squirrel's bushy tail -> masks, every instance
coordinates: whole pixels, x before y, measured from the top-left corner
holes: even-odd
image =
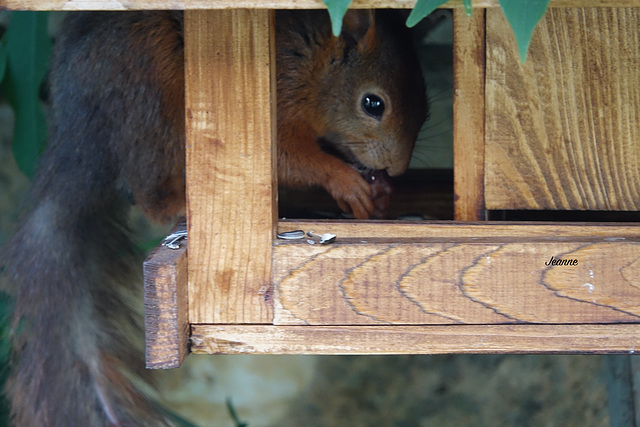
[[[149,216],[164,220],[179,212],[184,203],[184,136],[181,15],[169,12],[70,14],[56,43],[51,69],[51,120],[49,146],[43,155],[22,222],[2,252],[3,286],[11,296],[13,308],[11,328],[12,348],[11,373],[7,388],[13,420],[17,426],[39,426],[168,425],[145,394],[139,391],[138,375],[144,370],[143,329],[131,294],[135,288],[141,296],[141,258],[130,241],[127,220],[129,205],[135,200]]]
[[[104,206],[79,217],[70,215],[53,199],[36,206],[26,218],[6,248],[5,277],[13,285],[12,366],[8,389],[15,424],[19,426],[126,425],[145,425],[145,420],[154,420],[148,425],[162,425],[162,418],[157,416],[153,404],[132,384],[132,378],[142,374],[144,352],[140,345],[142,329],[133,306],[132,285],[140,282],[138,257],[126,235],[124,206]]]

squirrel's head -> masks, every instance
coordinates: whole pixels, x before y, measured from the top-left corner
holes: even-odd
[[[418,133],[427,116],[426,90],[419,64],[414,52],[410,35],[404,24],[395,13],[387,11],[351,10],[344,16],[342,34],[327,43],[327,51],[320,55],[315,65],[318,79],[316,112],[321,119],[316,130],[324,146],[329,147],[348,162],[367,169],[385,170],[392,176],[402,174],[407,169]]]

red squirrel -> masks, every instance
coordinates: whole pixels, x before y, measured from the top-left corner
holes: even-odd
[[[130,378],[143,372],[142,352],[138,340],[141,329],[128,295],[140,275],[140,259],[131,242],[127,224],[128,207],[137,203],[152,221],[169,221],[183,214],[185,206],[183,32],[182,13],[173,11],[70,13],[56,42],[50,68],[51,111],[49,145],[41,160],[24,218],[3,252],[3,287],[13,298],[11,375],[6,392],[11,402],[13,422],[20,426],[171,425],[171,421]],[[391,11],[350,10],[345,16],[341,36],[332,37],[327,11],[280,11],[276,13],[278,142],[278,183],[294,187],[323,186],[342,208],[358,219],[382,215],[388,203],[390,188],[386,175],[399,175],[407,168],[417,134],[428,112],[424,84],[404,23]]]

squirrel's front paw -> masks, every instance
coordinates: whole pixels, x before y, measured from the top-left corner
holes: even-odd
[[[334,198],[342,210],[353,215],[356,219],[367,219],[373,216],[379,218],[383,217],[389,205],[390,197],[392,190],[388,174],[384,171],[377,171],[369,170],[364,172],[360,172],[350,166],[335,172],[331,177],[326,187],[329,192]]]
[[[373,217],[380,218],[384,217],[389,206],[391,194],[393,189],[387,172],[383,170],[373,170],[365,172],[362,176],[368,182],[372,189],[372,196],[371,196],[374,207]]]
[[[324,186],[327,190],[337,202],[339,206],[344,212],[352,214],[356,219],[367,219],[373,215],[376,209],[373,201],[374,195],[374,189],[369,183],[365,181],[357,171],[349,166],[334,170],[327,181]]]

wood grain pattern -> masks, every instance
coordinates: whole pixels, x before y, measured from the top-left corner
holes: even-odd
[[[484,198],[484,154],[485,146],[484,135],[485,113],[484,99],[485,37],[485,16],[484,11],[474,13],[469,20],[463,9],[455,9],[454,14],[454,97],[453,101],[454,155],[454,219],[466,221],[477,221],[485,219]]]
[[[153,9],[239,9],[243,8],[266,9],[314,9],[327,8],[321,0],[226,0],[0,0],[0,7],[18,10],[120,10]],[[384,8],[388,7],[403,8],[412,8],[416,0],[354,0],[351,7],[356,8]],[[479,7],[493,6],[498,3],[494,0],[475,1]],[[460,0],[448,2],[449,7],[463,5]]]
[[[271,106],[275,104],[275,79],[272,72],[274,47],[273,12],[264,10],[219,10],[215,11],[186,11],[185,22],[188,222],[189,226],[189,304],[191,321],[195,323],[262,323],[271,321],[271,302],[269,298],[271,278],[271,253],[276,219],[274,154],[275,120]]]
[[[239,8],[274,9],[316,9],[325,7],[321,0],[194,0],[0,0],[0,9],[21,10],[130,10],[145,9],[149,10],[164,9],[230,9]],[[637,0],[550,0],[550,7],[638,7]],[[416,0],[353,0],[351,8],[413,8]],[[499,0],[473,0],[474,7],[499,7]],[[451,0],[440,7],[445,8],[457,8],[462,7],[462,0]]]
[[[444,326],[352,326],[346,327],[312,326],[192,325],[192,352],[200,354],[435,354],[458,353],[483,354],[510,353],[617,353],[634,354],[640,346],[640,325],[633,324],[615,325],[466,325]]]
[[[175,368],[180,366],[189,352],[189,338],[190,328],[188,310],[187,283],[187,241],[182,241],[178,250],[172,250],[162,246],[158,246],[145,261],[143,266],[144,283],[146,368]],[[185,226],[178,226],[171,232],[181,229],[185,229]]]
[[[486,205],[488,209],[553,209],[640,210],[640,64],[640,8],[626,9],[576,9],[552,9],[535,30],[526,64],[520,64],[512,33],[500,10],[487,10],[486,121]]]
[[[322,325],[393,324],[495,324],[524,322],[539,323],[611,323],[640,321],[640,241],[611,242],[607,240],[586,242],[563,239],[552,241],[527,242],[498,239],[481,242],[447,242],[445,238],[421,242],[390,239],[362,243],[355,239],[343,239],[330,245],[317,245],[282,243],[274,248],[275,324]],[[578,260],[578,266],[546,266],[551,257]]]
[[[466,241],[470,243],[486,240],[503,240],[528,242],[563,239],[588,242],[597,240],[614,241],[637,241],[640,237],[640,225],[619,223],[572,223],[485,221],[481,222],[437,221],[406,221],[400,222],[386,221],[284,220],[278,222],[278,232],[298,230],[313,231],[320,234],[327,233],[337,234],[339,242],[343,239],[358,239],[368,241],[384,239],[392,240],[413,239],[439,241]]]

